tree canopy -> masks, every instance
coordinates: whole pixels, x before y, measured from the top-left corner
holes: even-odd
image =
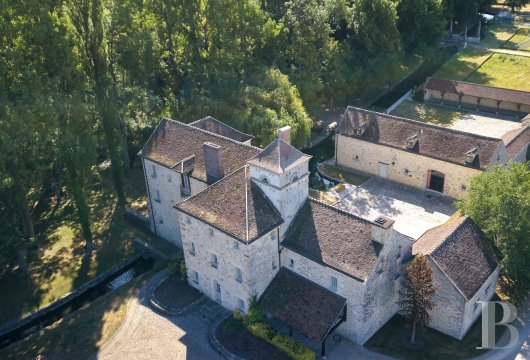
[[[530,266],[530,170],[527,163],[512,163],[506,168],[496,167],[473,178],[469,186],[468,195],[457,203],[459,210],[472,218],[499,249],[501,257],[502,272],[506,277],[504,284],[507,291],[513,295],[516,300],[525,295],[530,285],[530,275],[528,271]]]

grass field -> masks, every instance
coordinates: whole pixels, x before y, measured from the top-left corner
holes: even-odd
[[[116,206],[116,199],[112,185],[110,170],[94,170],[89,181],[92,185],[88,187],[88,194],[92,215],[92,223],[96,248],[90,257],[85,257],[84,242],[77,223],[75,207],[71,198],[64,199],[54,211],[55,200],[51,201],[50,209],[42,215],[36,223],[38,239],[28,254],[28,272],[24,275],[8,269],[0,279],[0,288],[10,290],[0,292],[0,322],[4,322],[34,311],[52,302],[124,260],[134,252],[133,240],[136,236],[148,240],[148,235],[125,223]],[[137,169],[132,171],[126,182],[126,190],[128,201],[133,202],[145,197],[142,170]]]
[[[433,76],[444,79],[459,80],[461,81],[465,79],[478,67],[487,60],[491,53],[487,50],[474,47],[469,47],[452,56]]]
[[[499,87],[528,91],[530,91],[530,57],[518,56],[496,53],[483,64],[465,80],[469,82]]]
[[[530,51],[530,28],[521,28],[502,46],[505,48],[526,51]]]
[[[428,123],[443,126],[448,126],[459,120],[465,113],[465,112],[428,104],[419,103],[412,100],[406,100],[391,113],[393,115]]]
[[[501,47],[504,43],[514,36],[518,30],[517,26],[513,24],[495,23],[488,26],[486,31],[487,33],[483,40],[480,42],[481,46],[495,48]]]
[[[153,272],[148,272],[120,288],[103,296],[85,307],[67,316],[60,321],[29,337],[0,350],[0,358],[5,360],[26,359],[34,359],[39,354],[43,354],[49,359],[60,359],[64,360],[85,359],[101,348],[113,335],[119,328],[124,321],[128,302],[141,285]]]

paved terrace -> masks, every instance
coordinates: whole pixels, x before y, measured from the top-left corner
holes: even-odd
[[[464,132],[473,133],[484,136],[496,138],[501,138],[506,133],[512,130],[518,129],[522,126],[520,122],[516,121],[505,120],[501,118],[497,118],[492,116],[474,113],[468,113],[459,120],[450,126],[450,128]]]
[[[345,197],[335,206],[368,219],[373,220],[382,215],[395,220],[394,229],[399,232],[413,239],[418,239],[425,231],[444,223],[457,211],[452,204],[453,200],[431,191],[414,189],[381,178],[373,177]]]

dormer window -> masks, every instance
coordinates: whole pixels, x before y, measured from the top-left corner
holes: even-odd
[[[465,163],[469,165],[473,165],[475,162],[478,156],[478,149],[476,148],[471,149],[473,150],[468,151],[465,155]]]
[[[413,150],[416,146],[418,143],[418,136],[419,135],[415,134],[413,135],[407,139],[407,143],[406,146],[408,150]]]
[[[364,133],[367,127],[367,123],[362,123],[358,125],[357,126],[356,131],[356,135],[358,136],[362,136]]]

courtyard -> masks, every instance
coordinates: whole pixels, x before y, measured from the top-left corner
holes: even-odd
[[[448,105],[444,106],[436,104],[422,103],[408,99],[391,112],[392,115],[403,117],[440,126],[448,127],[457,130],[489,137],[500,138],[506,133],[521,127],[521,123],[517,121],[512,117],[490,113],[478,112],[456,108]]]
[[[395,221],[394,229],[404,235],[416,240],[428,230],[444,223],[456,212],[451,199],[430,191],[411,188],[383,179],[372,177],[341,200],[336,206],[344,210],[367,219],[373,220],[382,215]]]

